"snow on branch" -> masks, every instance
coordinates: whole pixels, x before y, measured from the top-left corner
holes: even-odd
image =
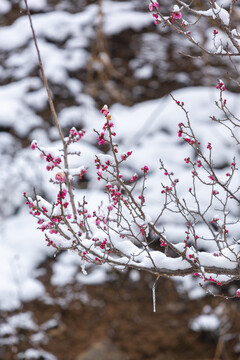
[[[209,1],[209,10],[204,10],[194,7],[194,2],[189,5],[183,1],[177,0],[177,5],[173,5],[172,8],[167,15],[163,14],[162,10],[158,2],[151,0],[149,6],[149,10],[154,13],[152,14],[155,20],[155,24],[170,27],[179,34],[185,37],[195,46],[205,54],[217,56],[239,56],[240,48],[238,30],[233,27],[233,17],[235,6],[235,1],[232,1],[230,6],[227,9],[223,7],[220,1]],[[199,27],[194,26],[197,24],[202,22],[201,27],[203,30],[205,36],[199,31]],[[202,21],[204,19],[211,19],[206,28],[206,23]],[[209,39],[206,46],[206,38]],[[214,23],[214,28],[210,31]]]

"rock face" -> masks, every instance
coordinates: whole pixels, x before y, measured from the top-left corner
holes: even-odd
[[[87,351],[82,354],[78,355],[75,360],[124,360],[128,360],[128,357],[121,352],[114,344],[111,340],[107,339],[104,339],[92,345]]]

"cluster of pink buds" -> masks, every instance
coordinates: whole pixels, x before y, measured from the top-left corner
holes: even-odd
[[[187,240],[191,239],[190,238],[190,231],[191,223],[189,222],[186,227],[187,227],[187,230],[185,232],[186,236],[186,240],[185,241],[184,240],[185,244],[187,244]]]
[[[211,224],[216,223],[220,220],[219,219],[218,217],[213,217],[212,221],[211,219]]]
[[[171,186],[164,186],[164,188],[165,189],[161,190],[161,194],[167,193],[165,194],[170,193],[171,193],[171,192],[173,189],[173,187],[171,187],[177,185],[175,184],[171,184],[173,185]]]
[[[34,205],[33,202],[28,200],[27,202],[26,200],[26,205],[29,205],[30,210],[32,208],[33,208]],[[23,194],[26,195],[26,193]]]
[[[180,123],[178,125],[179,128],[178,133],[178,137],[182,137],[183,131],[182,127],[183,125],[184,124]]]
[[[150,3],[149,6],[149,10],[152,11],[157,11],[159,7],[159,6],[158,2],[155,1],[154,3],[154,1]],[[156,19],[155,21],[155,25],[159,24],[160,22],[158,18],[158,14],[157,13],[153,13],[155,14],[152,14],[155,19]]]
[[[159,24],[158,16],[159,15],[154,13],[153,16],[156,20],[155,23],[155,25]]]
[[[167,243],[165,241],[161,240],[160,241],[160,247],[167,247]]]
[[[105,237],[104,242],[103,240],[100,244],[100,248],[102,249],[105,249],[105,246],[107,242],[107,240]]]
[[[214,195],[218,195],[220,193],[218,191],[214,190],[213,190],[212,194]]]
[[[108,160],[104,163],[106,164],[101,164],[100,160],[98,159],[99,158],[95,159],[96,168],[99,169],[101,169],[103,171],[107,170],[110,165],[110,161]]]
[[[85,130],[77,131],[75,127],[72,127],[69,132],[69,136],[68,139],[67,144],[69,144],[77,142],[84,136],[86,132]]]
[[[130,180],[130,184],[131,183],[135,182],[138,178],[138,175],[136,174],[134,174]]]
[[[47,238],[45,238],[46,242],[47,242],[47,246],[51,246],[55,248],[56,248],[56,244],[51,240],[50,240]]]
[[[226,89],[223,81],[219,79],[218,82],[217,87],[216,85],[216,89],[219,89],[223,91]]]
[[[124,161],[132,154],[132,151],[130,151],[125,154],[121,155],[121,160]]]
[[[80,173],[78,174],[80,181],[83,177],[87,172],[86,168],[82,168],[84,169],[81,169]]]
[[[145,166],[140,169],[143,171],[146,175],[149,170],[148,166],[145,165]]]
[[[104,145],[105,143],[104,136],[104,132],[101,132],[101,133],[98,138],[98,144],[100,145]]]
[[[113,121],[112,123],[111,120],[111,115],[108,109],[108,106],[106,105],[105,104],[101,110],[101,112],[105,117],[107,121],[104,125],[100,134],[98,138],[98,144],[100,145],[104,145],[105,143],[105,141],[104,136],[106,131],[108,131],[111,137],[112,136],[116,136],[116,133],[110,130],[114,127]],[[117,150],[115,147],[114,151],[117,152]]]
[[[113,186],[110,184],[106,184],[105,187],[109,192],[111,197],[114,204],[115,205],[120,201],[118,200],[122,199],[122,193],[121,193],[116,185],[114,186]]]
[[[99,182],[102,177],[102,171],[99,171],[97,172],[98,178],[97,178]]]
[[[179,181],[179,179],[174,179],[171,185],[173,187],[175,187]]]
[[[238,297],[240,297],[240,290],[239,288],[236,292],[235,296]]]
[[[50,153],[46,155],[42,154],[44,153],[40,154],[44,156],[41,156],[41,157],[43,160],[45,156],[45,160],[50,164],[46,166],[47,171],[48,171],[52,170],[62,162],[61,158],[59,157],[54,158]]]
[[[212,282],[219,286],[223,286],[220,282],[214,279],[210,276],[211,277],[207,278],[205,276],[204,281],[205,282],[207,281]]]
[[[64,200],[67,194],[67,190],[65,189],[61,190],[60,190],[57,196],[57,200],[56,207],[58,204],[62,205],[62,200]]]
[[[194,263],[198,262],[197,261],[197,260],[193,254],[190,254],[189,257],[189,259],[193,260]]]
[[[53,229],[51,229],[49,230],[50,234],[57,234],[58,233],[57,230]]]
[[[96,169],[100,171],[97,171],[98,178],[96,179],[100,180],[102,177],[104,171],[108,171],[106,170],[108,169],[110,165],[110,161],[108,159],[103,165],[100,160],[101,159],[96,158],[95,161]],[[121,178],[122,176],[120,175],[119,177]]]
[[[62,219],[62,217],[60,216],[51,216],[51,221],[54,223],[60,223]]]
[[[141,232],[142,236],[145,236],[145,232],[147,227],[144,223],[143,225],[139,226],[140,234]]]
[[[43,225],[40,227],[42,232],[44,232],[48,227],[45,225]]]
[[[199,146],[200,144],[201,143],[197,140],[189,138],[185,138],[183,139],[191,145],[195,145]]]
[[[33,211],[28,212],[34,216],[36,216],[36,217],[41,215],[41,212],[40,211],[33,208],[35,210]]]
[[[108,228],[104,225],[106,225],[108,221],[108,218],[101,216],[102,217],[97,217],[95,221],[96,224],[99,228],[101,226],[101,222],[104,227],[103,228],[104,231],[108,230],[106,229]],[[93,217],[96,217],[97,216],[95,210],[93,213]]]
[[[215,36],[219,33],[218,32],[215,28],[213,31],[214,36]]]
[[[180,107],[184,106],[184,102],[176,101],[177,105],[182,106]],[[182,125],[181,123],[180,125]]]

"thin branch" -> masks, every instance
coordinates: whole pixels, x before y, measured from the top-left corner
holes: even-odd
[[[37,53],[39,65],[45,88],[46,88],[50,109],[53,117],[54,123],[57,128],[63,145],[64,155],[64,162],[65,168],[68,172],[69,167],[68,164],[68,158],[67,145],[65,140],[63,134],[61,127],[59,123],[54,104],[52,98],[50,89],[48,83],[48,81],[45,74],[43,65],[40,52],[38,45],[36,36],[35,31],[33,26],[31,14],[29,9],[27,0],[24,0],[32,32],[35,46]],[[66,177],[66,181],[69,193],[71,203],[74,215],[76,218],[76,209],[75,205],[71,182],[70,184],[69,180],[67,175]]]

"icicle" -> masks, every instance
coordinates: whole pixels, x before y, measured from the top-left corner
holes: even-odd
[[[156,281],[155,281],[152,288],[152,292],[153,306],[153,312],[156,312]]]
[[[158,280],[160,276],[158,275],[153,285],[152,290],[153,307],[153,311],[155,314],[156,310],[156,287]]]

